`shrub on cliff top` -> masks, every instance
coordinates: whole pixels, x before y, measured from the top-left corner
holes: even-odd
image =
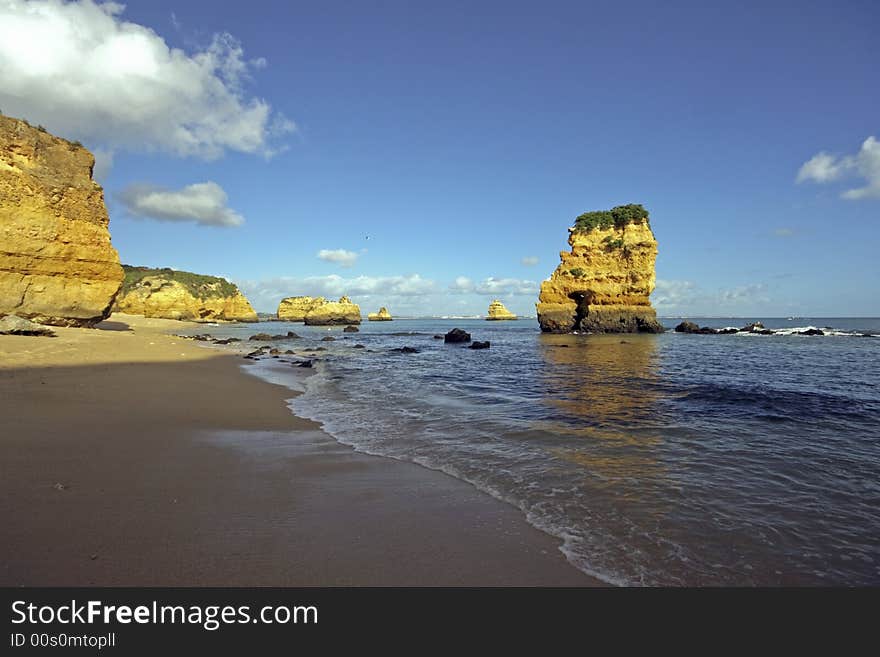
[[[233,296],[239,292],[237,286],[223,278],[182,271],[173,270],[169,268],[152,268],[123,265],[124,279],[121,294],[126,294],[134,288],[144,278],[150,276],[156,276],[181,283],[196,298],[202,299]]]
[[[623,228],[631,223],[640,224],[648,221],[649,213],[641,204],[629,204],[614,207],[610,210],[586,212],[575,219],[575,229],[580,232],[588,232],[595,229]]]

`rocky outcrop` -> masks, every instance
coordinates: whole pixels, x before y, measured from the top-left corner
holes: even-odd
[[[115,311],[148,317],[201,322],[232,321],[257,322],[257,316],[247,299],[236,286],[223,278],[167,269],[124,266],[125,282],[114,307]]]
[[[14,335],[55,337],[55,332],[49,328],[28,320],[19,317],[15,315],[8,315],[0,319],[0,335]]]
[[[348,297],[343,296],[336,302],[326,302],[319,305],[305,314],[304,321],[306,325],[340,325],[359,324],[361,320],[360,307],[356,304],[352,303]]]
[[[303,321],[307,313],[329,302],[323,297],[296,296],[285,298],[280,302],[277,313],[278,319],[293,322],[298,322]]]
[[[500,300],[496,299],[491,302],[488,309],[488,314],[485,320],[513,320],[517,319],[517,316],[509,311]]]
[[[471,342],[471,335],[462,329],[454,328],[444,335],[444,343],[466,343]]]
[[[381,307],[377,313],[368,313],[368,321],[392,321],[392,317],[385,307]]]
[[[619,210],[639,207],[644,214],[643,219],[591,225],[578,219],[576,226],[569,229],[570,252],[564,251],[560,254],[561,262],[550,278],[542,283],[539,300],[536,306],[541,331],[554,333],[581,332],[606,333],[631,332],[663,332],[663,327],[657,322],[655,310],[651,307],[649,297],[655,286],[655,264],[657,244],[647,220],[647,213],[639,206],[622,206],[607,213],[587,213],[591,215],[611,215]]]
[[[0,315],[13,314],[44,324],[67,326],[90,326],[106,318],[124,278],[118,255],[111,244],[108,217],[102,188],[92,178],[94,156],[79,144],[56,137],[23,121],[0,115]]]

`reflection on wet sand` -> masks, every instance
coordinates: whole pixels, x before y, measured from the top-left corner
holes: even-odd
[[[608,483],[641,478],[648,480],[663,476],[663,469],[657,459],[656,448],[663,440],[656,428],[659,371],[656,337],[640,335],[563,335],[541,334],[541,350],[546,366],[542,372],[546,392],[545,403],[555,409],[556,419],[550,431],[582,439],[554,451],[555,456],[584,467],[586,475],[599,477]]]

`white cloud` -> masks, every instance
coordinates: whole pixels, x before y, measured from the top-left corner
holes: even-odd
[[[265,64],[261,60],[246,61],[241,44],[229,34],[215,34],[207,46],[187,52],[168,46],[162,37],[149,28],[123,20],[124,5],[113,3],[97,4],[89,0],[66,2],[59,0],[1,0],[0,5],[0,105],[5,113],[47,126],[54,133],[81,140],[106,150],[164,151],[179,156],[217,157],[227,150],[270,155],[276,150],[272,138],[294,130],[293,124],[272,109],[266,101],[244,91],[252,70]]]
[[[795,235],[794,229],[787,227],[781,227],[774,230],[773,234],[778,237],[790,237]]]
[[[690,281],[682,280],[668,280],[658,279],[651,300],[655,308],[662,314],[721,315],[728,313],[732,315],[757,307],[770,304],[772,300],[767,296],[768,289],[765,283],[755,283],[709,291]]]
[[[244,218],[227,206],[227,196],[224,190],[216,183],[210,181],[187,186],[180,190],[165,190],[143,185],[132,185],[121,192],[119,198],[131,214],[139,217],[172,222],[193,222],[204,225],[228,227],[238,226],[244,223]]]
[[[283,297],[303,295],[336,298],[344,295],[351,297],[357,304],[359,296],[368,302],[374,298],[383,299],[406,297],[420,297],[434,292],[436,288],[434,281],[422,277],[415,274],[392,276],[360,276],[347,278],[334,274],[326,276],[304,277],[281,277],[259,281],[243,281],[241,285],[253,302],[261,301],[261,307],[275,307]]]
[[[455,294],[473,294],[490,296],[517,295],[530,295],[537,296],[540,284],[534,281],[511,278],[501,278],[489,277],[479,282],[475,282],[465,276],[459,276],[448,287],[449,291]]]
[[[848,200],[856,200],[874,198],[880,199],[880,142],[871,135],[863,143],[858,153],[840,157],[820,152],[801,166],[795,182],[813,181],[819,183],[826,183],[846,177],[860,177],[866,182],[864,186],[847,190],[842,193],[841,197]]]
[[[525,266],[536,266],[539,262],[539,258],[535,256],[526,256],[521,259],[521,264]]]
[[[318,252],[317,257],[322,260],[338,264],[343,267],[352,267],[358,259],[359,254],[354,252],[343,249],[327,250],[329,249],[323,249]]]

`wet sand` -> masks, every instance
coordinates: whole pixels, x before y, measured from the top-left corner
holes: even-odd
[[[186,328],[184,323],[116,315],[98,329],[57,329],[58,338],[0,336],[0,412],[4,420],[0,443],[0,586],[100,585],[123,586],[500,585],[590,586],[599,583],[571,566],[558,550],[559,542],[527,524],[520,511],[446,475],[407,463],[361,454],[336,442],[315,423],[292,416],[285,402],[293,392],[241,372],[242,358],[166,334]]]

